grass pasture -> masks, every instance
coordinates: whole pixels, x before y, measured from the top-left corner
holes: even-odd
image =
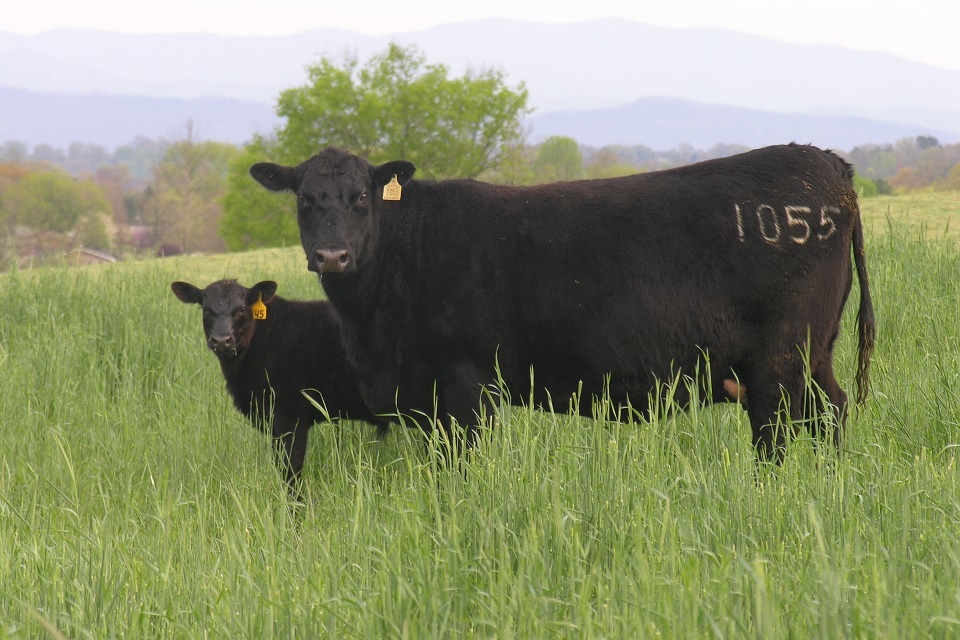
[[[899,195],[874,197],[860,200],[860,207],[865,220],[875,233],[887,233],[892,231],[930,240],[946,239],[956,243],[960,235],[960,191],[926,191]]]
[[[851,417],[844,454],[837,459],[803,439],[793,442],[782,470],[757,474],[745,413],[728,406],[665,414],[637,424],[613,424],[513,407],[501,410],[500,423],[459,470],[440,467],[415,432],[395,428],[385,442],[375,443],[373,428],[350,424],[315,427],[305,469],[306,507],[293,514],[267,442],[232,409],[214,358],[203,348],[199,309],[178,303],[168,283],[181,278],[202,286],[221,276],[279,280],[281,296],[308,298],[319,291],[298,249],[212,257],[180,258],[84,269],[46,269],[0,276],[0,638],[57,637],[82,638],[654,638],[960,638],[960,261],[954,243],[920,239],[915,232],[875,225],[868,235],[867,257],[879,326],[869,402]],[[853,293],[838,347],[838,375],[850,391],[854,366]]]

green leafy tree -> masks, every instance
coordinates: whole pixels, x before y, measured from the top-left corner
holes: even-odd
[[[539,148],[533,167],[534,180],[541,183],[582,178],[584,174],[583,159],[579,146],[574,139],[562,136],[553,136],[544,141]]]
[[[516,89],[506,86],[503,73],[493,70],[470,72],[452,79],[445,65],[428,65],[415,48],[391,44],[383,54],[374,57],[362,68],[355,57],[346,57],[338,62],[328,57],[307,68],[309,84],[281,92],[276,112],[288,122],[277,134],[279,149],[287,155],[304,158],[331,144],[342,146],[376,164],[397,158],[414,161],[421,172],[434,178],[473,177],[496,168],[513,154],[524,137],[520,120],[527,112],[527,91],[522,84]]]
[[[256,158],[295,164],[330,145],[340,146],[368,159],[373,165],[400,158],[415,162],[420,176],[437,179],[491,175],[515,165],[522,152],[524,131],[520,120],[529,112],[525,86],[508,87],[503,73],[495,70],[470,71],[459,77],[451,77],[447,66],[428,64],[416,48],[393,45],[361,66],[356,57],[325,58],[307,68],[308,83],[282,92],[277,103],[277,114],[287,121],[276,133],[276,141],[257,140],[245,154],[244,162]],[[229,247],[236,250],[256,246],[273,246],[296,241],[289,224],[277,224],[277,208],[283,209],[275,198],[260,194],[239,160],[231,170],[221,229]]]
[[[855,173],[853,180],[853,185],[854,191],[858,193],[860,197],[865,198],[874,197],[878,195],[878,189],[876,183]]]
[[[263,188],[250,177],[249,168],[258,161],[276,161],[279,156],[271,150],[271,146],[261,138],[257,138],[230,162],[227,180],[227,192],[222,201],[224,213],[220,223],[220,234],[229,250],[235,251],[272,246],[296,246],[299,240],[299,233],[295,216],[291,215],[289,200],[283,195]]]

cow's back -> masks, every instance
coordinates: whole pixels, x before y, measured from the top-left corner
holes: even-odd
[[[790,144],[672,170],[605,180],[580,181],[528,187],[504,187],[469,181],[415,182],[405,189],[405,214],[384,220],[398,237],[407,238],[393,260],[415,277],[394,310],[407,335],[396,335],[398,343],[417,352],[410,357],[430,376],[430,367],[443,367],[435,353],[498,359],[501,374],[509,386],[525,393],[531,365],[539,380],[561,396],[575,389],[579,379],[597,387],[607,372],[625,379],[625,390],[648,388],[655,378],[693,367],[707,350],[718,369],[734,369],[767,350],[769,343],[806,332],[833,333],[850,286],[850,236],[857,209],[848,166],[832,153]]]

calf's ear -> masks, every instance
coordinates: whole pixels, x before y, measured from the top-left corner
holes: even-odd
[[[267,162],[253,164],[250,169],[250,175],[263,186],[272,191],[280,191],[287,190],[294,191],[299,187],[295,167],[289,167]]]
[[[373,181],[376,187],[385,185],[391,181],[395,174],[399,184],[404,185],[410,180],[415,172],[416,168],[414,164],[407,161],[400,160],[389,162],[374,168],[373,171]]]
[[[171,282],[171,289],[178,299],[185,303],[190,303],[201,304],[202,300],[202,290],[191,284],[181,281]]]
[[[247,304],[253,304],[259,299],[265,304],[270,303],[274,297],[278,286],[277,282],[273,281],[261,281],[248,290],[247,297]]]

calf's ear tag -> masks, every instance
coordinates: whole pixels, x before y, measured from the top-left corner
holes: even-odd
[[[396,174],[395,173],[390,182],[384,186],[383,191],[382,199],[386,201],[399,201],[401,197],[402,186],[398,183]]]
[[[262,294],[258,294],[258,301],[251,306],[252,315],[255,320],[265,320],[267,317],[267,309],[266,305],[262,301]]]

